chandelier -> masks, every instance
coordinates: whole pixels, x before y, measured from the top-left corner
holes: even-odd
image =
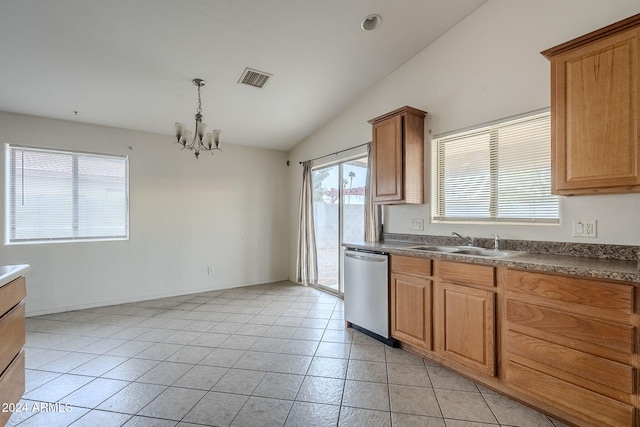
[[[177,143],[182,145],[183,149],[188,149],[193,151],[197,160],[202,152],[207,151],[220,150],[220,138],[221,130],[217,130],[207,133],[207,125],[202,122],[201,93],[201,88],[207,83],[201,79],[193,79],[192,82],[197,87],[198,97],[198,105],[195,116],[195,134],[192,138],[192,132],[187,130],[185,124],[177,122],[175,124]]]

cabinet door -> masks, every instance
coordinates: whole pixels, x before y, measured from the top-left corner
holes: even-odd
[[[426,278],[394,273],[391,277],[391,335],[398,340],[412,344],[428,350],[432,350],[432,281]]]
[[[443,296],[442,321],[444,332],[444,356],[478,372],[486,375],[495,376],[495,295],[493,291],[472,288],[452,284],[446,282],[442,284]]]
[[[639,41],[640,29],[634,28],[559,54],[552,57],[553,171],[553,192],[560,195],[584,193],[640,191],[640,169],[638,90],[640,75],[639,68],[640,45]]]
[[[386,203],[394,201],[403,201],[403,189],[403,117],[398,115],[373,125],[373,143],[372,147],[373,151],[373,191],[374,202],[381,202]]]

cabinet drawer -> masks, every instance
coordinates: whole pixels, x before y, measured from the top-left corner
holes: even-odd
[[[25,298],[26,294],[26,282],[24,277],[21,277],[14,280],[8,284],[0,288],[0,317]]]
[[[411,257],[408,256],[392,255],[391,260],[391,270],[394,272],[398,272],[408,274],[415,274],[423,276],[432,276],[432,260],[427,258]]]
[[[584,420],[589,420],[591,426],[632,426],[634,419],[634,410],[632,406],[575,385],[509,360],[506,365],[506,381],[508,385],[554,407],[559,408]]]
[[[17,403],[23,395],[25,388],[25,366],[24,351],[21,351],[14,359],[9,366],[0,377],[0,403]],[[11,415],[11,412],[4,412],[0,411],[0,425],[5,425],[5,424]]]
[[[630,366],[587,353],[571,349],[567,347],[511,331],[508,331],[505,336],[505,349],[509,354],[509,358],[513,355],[529,360],[537,369],[569,382],[600,393],[619,400],[628,399],[629,394],[634,392],[634,369]]]
[[[634,308],[634,290],[633,286],[588,279],[576,278],[514,270],[508,269],[507,274],[507,291],[520,294],[539,300],[544,300],[549,303],[556,304],[563,308],[569,305],[575,305],[614,311],[631,314]]]
[[[443,280],[452,283],[466,285],[474,285],[490,287],[494,287],[496,282],[495,279],[495,268],[491,266],[444,261],[439,262],[439,277]]]
[[[0,347],[0,372],[1,374],[21,350],[25,343],[25,307],[23,301],[8,313],[0,318],[0,335],[2,344]]]
[[[556,343],[560,340],[569,347],[585,351],[593,351],[593,346],[598,346],[605,355],[610,350],[628,355],[634,352],[634,330],[632,326],[628,325],[603,321],[546,307],[529,304],[514,300],[507,300],[506,315],[509,329],[523,331],[528,335],[536,336]],[[607,357],[613,358],[613,354]]]

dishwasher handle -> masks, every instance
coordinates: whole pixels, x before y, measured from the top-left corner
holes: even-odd
[[[379,255],[373,254],[365,255],[350,251],[345,251],[345,255],[346,257],[358,259],[366,261],[377,262],[386,262],[388,258],[387,257],[386,255]]]

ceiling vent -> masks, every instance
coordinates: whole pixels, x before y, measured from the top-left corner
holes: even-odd
[[[238,83],[247,85],[259,88],[262,88],[272,76],[271,74],[265,73],[254,69],[246,68],[243,73],[238,82]]]

